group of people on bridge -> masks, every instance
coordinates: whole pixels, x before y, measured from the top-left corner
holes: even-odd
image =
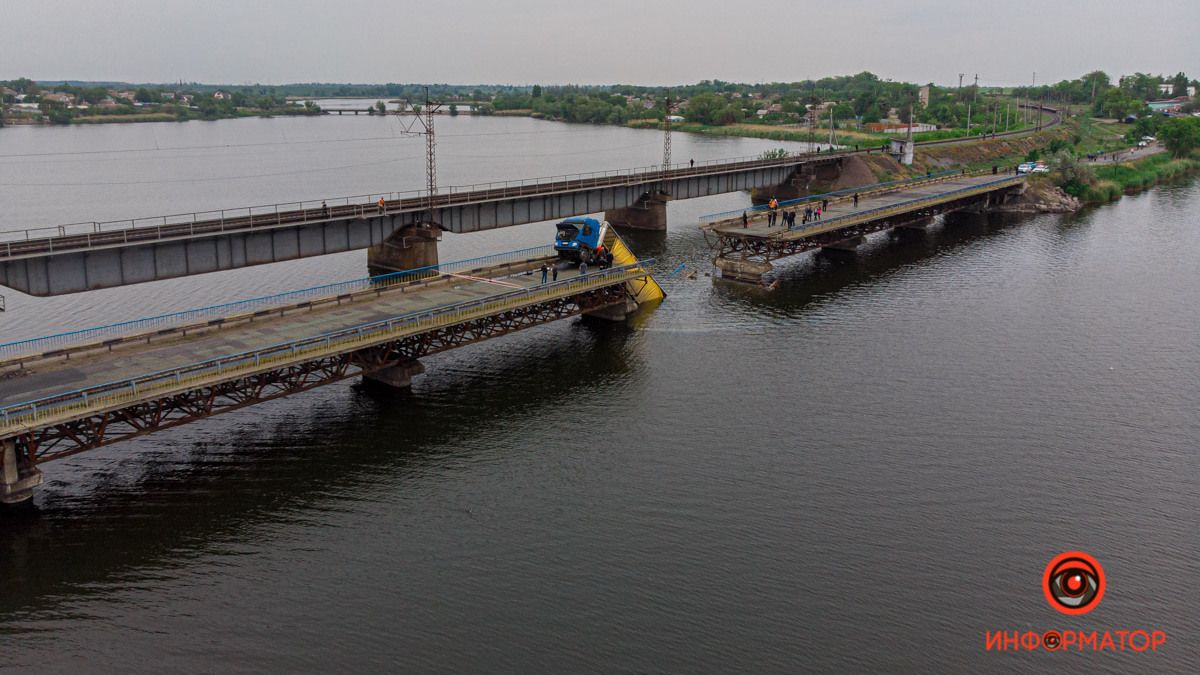
[[[773,197],[768,203],[767,219],[768,229],[773,228],[782,217],[782,226],[786,226],[789,231],[794,229],[796,225],[797,213],[800,213],[802,218],[801,225],[821,220],[823,213],[828,210],[829,199],[824,199],[817,205],[812,204],[806,205],[803,211],[799,212],[795,209],[787,209],[779,210],[779,201]],[[749,213],[743,210],[742,219],[743,228],[749,228]],[[855,207],[857,206],[858,198],[857,192],[854,196]]]

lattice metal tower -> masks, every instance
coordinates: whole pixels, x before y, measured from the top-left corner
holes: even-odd
[[[671,126],[672,106],[670,89],[666,91],[665,104],[664,129],[664,140],[662,170],[665,174],[671,165],[672,141],[672,130]]]

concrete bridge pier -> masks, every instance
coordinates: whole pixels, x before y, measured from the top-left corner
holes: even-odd
[[[42,472],[35,467],[27,466],[27,462],[20,460],[17,454],[15,440],[0,441],[0,506],[14,506],[28,504],[32,500],[34,488],[42,484],[43,480]]]
[[[623,322],[627,320],[628,316],[637,310],[639,305],[633,299],[627,298],[624,303],[613,305],[584,313],[583,316],[588,318],[616,322]]]
[[[382,386],[394,389],[411,389],[412,380],[415,376],[425,373],[425,366],[419,360],[413,360],[366,373],[363,374],[363,379],[367,384]]]
[[[917,235],[924,234],[933,222],[933,215],[922,219],[896,225],[892,229],[893,236],[901,236],[907,233]]]
[[[728,259],[719,257],[714,260],[714,264],[721,270],[721,278],[756,284],[760,284],[764,275],[768,274],[773,270],[773,266],[768,262]]]
[[[613,225],[635,229],[659,231],[665,231],[667,227],[667,202],[672,199],[671,195],[660,191],[644,195],[632,206],[606,210],[604,214],[604,219]]]
[[[371,276],[406,270],[433,266],[439,264],[437,243],[441,238],[441,229],[436,225],[423,224],[406,226],[398,230],[380,245],[373,246],[368,249],[368,269]]]
[[[858,247],[865,241],[865,237],[861,236],[856,236],[820,247],[821,252],[825,254],[839,256],[852,256],[857,254]]]

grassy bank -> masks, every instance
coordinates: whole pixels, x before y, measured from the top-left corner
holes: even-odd
[[[1094,184],[1086,186],[1077,197],[1088,203],[1102,203],[1116,200],[1124,194],[1135,192],[1200,171],[1200,158],[1195,157],[1175,159],[1166,154],[1159,154],[1141,160],[1096,168],[1095,173],[1097,180]]]

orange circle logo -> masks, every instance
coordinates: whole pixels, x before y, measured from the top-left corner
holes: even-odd
[[[1097,560],[1087,553],[1076,551],[1061,553],[1049,562],[1043,574],[1042,589],[1047,600],[1052,607],[1062,613],[1070,615],[1079,615],[1088,613],[1101,601],[1106,589],[1105,574]]]

